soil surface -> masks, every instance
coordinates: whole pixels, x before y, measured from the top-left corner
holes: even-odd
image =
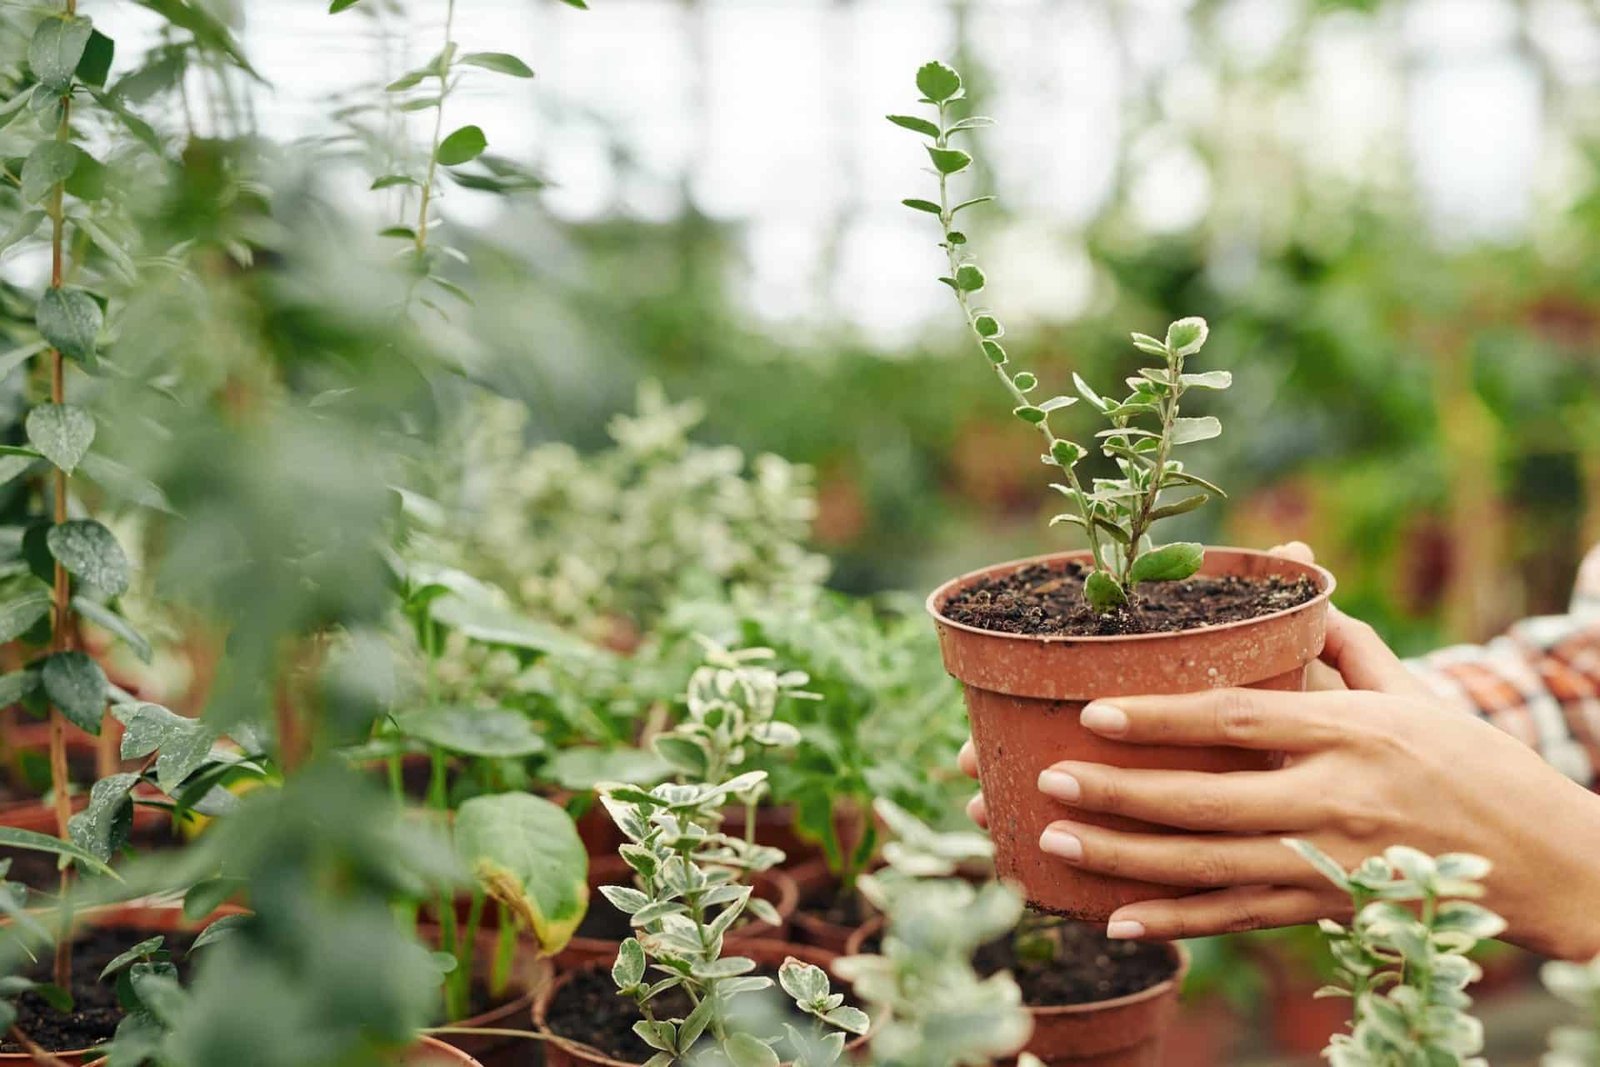
[[[1013,937],[982,946],[975,957],[976,968],[984,975],[1010,969],[1022,992],[1025,1004],[1031,1007],[1064,1006],[1105,1001],[1139,992],[1170,978],[1174,970],[1171,957],[1161,945],[1107,939],[1099,926],[1064,921],[1052,932],[1060,939],[1054,960],[1040,961],[1018,960]]]
[[[942,613],[953,621],[991,631],[1042,636],[1104,636],[1170,632],[1251,619],[1294,607],[1315,598],[1318,589],[1309,579],[1218,577],[1195,577],[1179,582],[1147,582],[1139,585],[1134,603],[1111,612],[1097,612],[1083,600],[1083,584],[1088,570],[1075,561],[1059,568],[1036,563],[1009,574],[983,580],[956,593],[945,605]]]
[[[554,1033],[597,1049],[613,1059],[642,1064],[656,1052],[632,1032],[632,1025],[645,1017],[633,999],[619,994],[606,968],[586,968],[577,971],[555,996],[546,1011],[546,1025]],[[685,1018],[693,1008],[681,987],[666,992],[651,1001],[652,1012],[657,1019]],[[777,968],[758,966],[752,974],[771,978],[774,983],[772,1005],[779,1008],[787,998],[776,988]],[[788,1058],[780,1041],[777,1051],[787,1062]],[[775,1023],[772,1030],[782,1029]],[[795,1015],[791,1004],[789,1014]]]
[[[127,928],[89,928],[74,943],[72,992],[74,1000],[73,1011],[63,1014],[32,993],[17,997],[17,1028],[47,1051],[58,1052],[88,1048],[110,1040],[125,1014],[116,999],[114,980],[100,981],[99,976],[104,967],[126,950],[156,934],[150,931]],[[186,954],[196,935],[192,933],[167,932],[163,943],[182,975],[186,968]],[[51,982],[53,961],[48,953],[23,973],[36,981]],[[0,1052],[21,1052],[21,1047],[9,1040],[0,1039]]]
[[[868,907],[859,892],[830,885],[821,891],[802,898],[796,912],[808,915],[840,927],[858,928],[876,913]]]
[[[1099,926],[1060,919],[1056,934],[1060,942],[1054,958],[1046,961],[1018,960],[1014,938],[1008,937],[980,947],[974,958],[974,966],[983,977],[1009,969],[1018,983],[1027,1007],[1056,1007],[1104,1001],[1136,993],[1162,982],[1174,973],[1172,960],[1160,945],[1106,939]],[[870,953],[881,952],[881,937],[867,937],[860,951]]]

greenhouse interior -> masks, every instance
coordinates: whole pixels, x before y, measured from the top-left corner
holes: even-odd
[[[979,1067],[1597,1067],[1600,1042],[1600,4],[1590,0],[0,0],[0,1064],[125,1067]]]

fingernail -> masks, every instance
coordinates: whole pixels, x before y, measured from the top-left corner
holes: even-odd
[[[1106,935],[1108,939],[1117,940],[1127,940],[1140,938],[1145,935],[1145,928],[1142,923],[1130,920],[1112,920],[1107,924]]]
[[[1125,733],[1129,725],[1129,721],[1125,712],[1114,706],[1101,702],[1094,702],[1085,707],[1080,717],[1081,724],[1086,728],[1100,734],[1113,736]]]
[[[1059,770],[1047,769],[1039,775],[1037,784],[1040,791],[1056,799],[1069,803],[1079,801],[1082,789],[1077,779],[1070,774]]]
[[[1045,852],[1072,861],[1081,860],[1083,853],[1081,840],[1075,835],[1068,831],[1056,828],[1049,828],[1042,833],[1040,840],[1040,847]]]

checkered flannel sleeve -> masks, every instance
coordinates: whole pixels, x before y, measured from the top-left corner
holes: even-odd
[[[1548,762],[1569,776],[1594,788],[1600,785],[1600,546],[1590,552],[1580,571],[1569,613],[1520,620],[1506,634],[1480,646],[1455,646],[1410,662],[1410,666],[1427,684],[1447,700],[1486,719],[1540,752]]]

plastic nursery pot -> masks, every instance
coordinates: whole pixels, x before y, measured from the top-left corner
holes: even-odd
[[[439,1040],[468,1055],[485,1067],[514,1067],[528,1063],[535,1044],[530,1025],[531,1011],[537,991],[550,983],[553,972],[553,964],[534,953],[525,938],[519,937],[509,975],[509,999],[469,1018],[448,1021],[453,1028],[530,1031],[530,1038],[518,1038],[497,1034],[441,1034]],[[475,976],[488,975],[497,949],[497,931],[486,927],[479,930],[474,944],[473,965]],[[441,931],[435,923],[421,922],[417,933],[424,943],[437,947],[441,942]]]
[[[1030,903],[1043,910],[1080,919],[1103,920],[1124,904],[1194,891],[1083,872],[1041,852],[1037,842],[1049,823],[1064,818],[1116,828],[1181,834],[1121,817],[1079,811],[1044,796],[1036,786],[1039,772],[1061,760],[1077,760],[1123,767],[1177,769],[1214,772],[1267,769],[1279,763],[1278,754],[1233,748],[1127,745],[1099,737],[1079,726],[1079,713],[1090,700],[1128,695],[1180,693],[1227,687],[1297,690],[1303,688],[1306,668],[1323,648],[1327,604],[1335,579],[1322,568],[1244,549],[1208,548],[1201,575],[1312,580],[1319,593],[1299,606],[1251,619],[1176,632],[1118,636],[1033,636],[984,630],[949,619],[942,611],[956,593],[979,581],[1041,563],[1056,568],[1090,559],[1087,552],[1062,553],[1000,564],[951,580],[932,592],[926,606],[935,619],[946,669],[963,684],[1000,877],[1018,885]]]
[[[790,923],[798,903],[799,893],[795,881],[783,870],[770,870],[756,874],[753,880],[755,894],[773,905],[782,921],[777,926],[757,920],[740,926],[729,932],[725,939],[728,944],[741,946],[750,941],[786,942],[790,931]],[[593,858],[589,866],[590,914],[592,918],[615,918],[619,932],[626,928],[626,917],[614,909],[599,891],[599,887],[610,885],[632,886],[635,874],[619,856]],[[554,958],[557,971],[565,971],[592,963],[604,963],[608,966],[616,957],[621,937],[584,935],[573,937],[564,950]]]
[[[245,909],[231,905],[224,905],[199,920],[186,918],[180,905],[158,905],[129,903],[88,909],[76,914],[73,919],[77,928],[125,929],[140,934],[139,940],[158,933],[197,932],[217,919],[229,915],[242,913]],[[104,1063],[104,1055],[97,1047],[72,1050],[55,1051],[50,1054],[71,1067],[94,1063]],[[31,1064],[36,1062],[30,1053],[23,1052],[0,1053],[0,1065]]]
[[[414,1046],[406,1053],[403,1061],[404,1067],[482,1067],[479,1061],[467,1053],[440,1040],[429,1036],[422,1036]]]
[[[591,962],[558,975],[555,981],[542,990],[535,1001],[533,1015],[535,1026],[546,1038],[544,1045],[545,1067],[637,1067],[633,1062],[613,1058],[593,1047],[552,1030],[548,1024],[551,1008],[563,990],[585,972],[601,972],[610,983],[610,960]],[[829,972],[837,954],[809,946],[793,944],[777,940],[748,940],[738,942],[736,954],[754,959],[759,967],[777,969],[789,955]],[[868,1038],[856,1036],[845,1046],[846,1056],[864,1046]],[[834,992],[847,991],[847,987],[835,980]]]
[[[1168,978],[1135,993],[1103,1001],[1059,1006],[1029,1006],[1034,1031],[1021,1051],[1030,1053],[1046,1064],[1062,1064],[1077,1067],[1163,1067],[1164,1041],[1176,1018],[1179,995],[1191,961],[1187,951],[1181,944],[1168,942],[1161,946],[1169,953],[1173,969]],[[880,916],[867,923],[850,938],[844,955],[858,955],[868,948],[868,943],[881,936],[884,922]]]

